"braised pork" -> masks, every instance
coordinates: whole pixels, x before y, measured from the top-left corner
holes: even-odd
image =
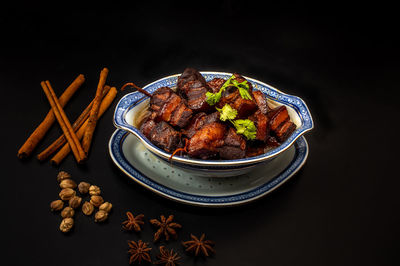
[[[211,106],[206,102],[207,96],[206,98],[206,93],[210,90],[203,76],[196,70],[192,68],[186,68],[182,75],[178,77],[177,88],[177,92],[183,97],[187,100],[187,106],[195,112],[208,112],[212,110]]]
[[[207,114],[203,112],[194,115],[187,127],[183,130],[183,134],[187,137],[189,138],[193,137],[194,134],[205,125],[215,122],[219,121],[219,116],[220,116],[219,112],[215,112],[210,114]]]
[[[268,113],[269,118],[270,116],[270,120],[269,125],[271,130],[274,131],[282,124],[288,120],[289,120],[289,117],[288,112],[285,106],[282,105],[282,106],[277,107],[272,110],[269,112]]]
[[[220,147],[224,146],[224,139],[226,130],[226,126],[223,124],[218,122],[214,122],[204,126],[192,136],[189,140],[187,149],[188,155],[195,158],[206,159],[212,158],[217,156]]]
[[[248,82],[250,99],[244,99],[239,93],[247,93],[242,91],[243,87],[229,86],[223,91],[215,106],[211,106],[206,102],[207,98],[206,93],[210,92],[214,93],[219,92],[226,80],[221,78],[215,78],[210,81],[206,82],[203,76],[196,70],[192,68],[187,68],[178,79],[176,92],[166,86],[158,89],[151,95],[150,106],[150,113],[140,127],[141,132],[155,145],[169,153],[185,151],[189,157],[204,159],[224,159],[229,160],[257,156],[280,145],[296,130],[296,125],[291,121],[286,107],[282,106],[272,109],[268,108],[266,96],[260,91],[253,91],[252,84]],[[251,135],[243,134],[243,128],[234,123],[236,119],[246,119],[252,121]],[[221,111],[226,104],[236,111],[234,118],[227,118],[226,109]],[[239,84],[247,80],[236,72],[233,77]]]
[[[269,125],[268,127],[269,120],[268,116],[262,113],[260,109],[248,118],[253,121],[257,129],[256,138],[254,139],[264,142],[266,141],[269,134]]]
[[[213,93],[215,93],[219,91],[222,86],[226,81],[225,79],[221,78],[216,78],[212,79],[213,80],[207,82],[207,86],[210,88]]]
[[[173,126],[183,127],[187,125],[192,115],[192,110],[187,107],[184,100],[177,94],[168,87],[161,87],[154,92],[151,98],[150,103],[150,108],[156,115],[155,119],[157,122],[162,121],[169,122]]]
[[[296,125],[292,122],[289,120],[288,120],[285,122],[275,130],[275,133],[277,138],[280,142],[284,142],[295,130],[296,129]]]
[[[177,131],[164,121],[160,121],[162,122],[157,122],[148,135],[149,135],[149,140],[155,145],[160,148],[164,149],[166,152],[171,153],[177,148],[179,143],[180,143],[180,135],[178,131]]]
[[[235,132],[237,131],[231,127],[229,127],[229,128],[226,135],[224,139],[224,145],[220,148],[219,149],[219,155],[221,159],[227,159],[227,160],[244,158],[246,155],[246,142],[244,138]]]
[[[233,86],[228,86],[222,94],[221,100],[217,103],[217,108],[222,108],[226,104],[228,104],[238,112],[237,117],[238,119],[246,118],[257,110],[257,105],[255,101],[253,96],[251,100],[242,98],[237,87]],[[245,81],[246,79],[240,75],[235,73],[234,75],[236,80],[239,82]],[[248,82],[249,86],[250,95],[252,90],[252,85]]]
[[[260,91],[253,91],[252,94],[254,99],[256,103],[258,108],[262,114],[266,115],[268,111],[267,99],[266,98],[264,94]]]

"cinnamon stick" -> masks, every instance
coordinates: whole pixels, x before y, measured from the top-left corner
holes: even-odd
[[[60,126],[64,133],[78,163],[82,162],[86,159],[86,155],[83,150],[81,145],[69,121],[58,100],[51,86],[49,81],[41,82],[42,88],[46,95],[53,110],[55,116]]]
[[[55,152],[67,142],[66,137],[65,139],[65,134],[62,134],[62,135],[39,154],[38,153],[37,158],[40,162],[45,160],[51,155]],[[93,100],[84,110],[81,114],[72,125],[73,130],[76,132],[88,118],[93,104]],[[104,88],[102,95],[102,98],[104,98],[110,89],[110,86],[106,85]]]
[[[103,90],[109,70],[107,68],[103,68],[103,70],[101,71],[99,80],[94,100],[93,105],[91,109],[90,115],[88,120],[88,124],[85,131],[83,138],[82,145],[84,150],[86,154],[88,154],[92,139],[93,135],[97,122],[99,109],[101,101],[101,94]]]
[[[116,88],[114,87],[113,86],[104,98],[101,103],[100,106],[97,119],[101,117],[111,104],[116,96],[117,92]],[[59,151],[51,160],[52,164],[59,165],[62,161],[69,153],[71,150],[70,146],[66,143]],[[79,129],[76,134],[78,138],[78,139],[82,139],[86,130],[87,126],[88,126],[89,118],[85,121],[85,122]]]
[[[55,118],[52,108],[46,116],[37,128],[33,132],[28,138],[18,151],[17,155],[20,159],[29,157],[35,148],[38,144],[43,138],[54,122]],[[85,79],[84,75],[80,74],[66,89],[60,97],[59,100],[61,106],[64,107],[66,104],[77,90],[83,83]]]

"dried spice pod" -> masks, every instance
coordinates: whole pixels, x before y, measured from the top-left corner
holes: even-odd
[[[59,227],[62,232],[65,233],[69,232],[72,228],[74,224],[74,220],[71,218],[67,218],[63,219],[60,225],[60,227]]]
[[[71,218],[73,217],[75,213],[74,209],[68,206],[66,207],[62,210],[61,215],[64,218]]]
[[[74,209],[78,208],[80,206],[82,199],[82,198],[78,196],[76,196],[72,197],[69,201],[69,206]]]
[[[110,212],[112,208],[112,204],[108,202],[106,202],[102,203],[99,207],[99,210],[102,210],[108,213]]]
[[[52,201],[50,205],[51,211],[58,211],[62,209],[64,205],[64,202],[61,200],[54,200],[56,201]]]
[[[86,201],[82,206],[82,212],[86,215],[88,216],[92,214],[94,210],[94,206],[89,202]]]
[[[160,221],[156,219],[151,219],[150,222],[153,225],[159,227],[157,231],[154,235],[154,242],[158,242],[163,234],[165,236],[165,240],[168,241],[171,235],[174,239],[177,239],[177,233],[175,229],[177,229],[183,227],[179,224],[172,221],[174,217],[175,216],[171,215],[166,219],[164,215],[159,216],[161,217]]]
[[[89,183],[85,182],[80,182],[78,186],[78,189],[81,194],[87,194],[89,192],[89,188],[91,185]]]
[[[135,217],[132,213],[128,211],[126,214],[128,219],[122,223],[123,230],[124,229],[129,231],[134,230],[137,232],[141,231],[141,227],[139,226],[144,224],[143,220],[144,216],[143,214],[140,214]]]
[[[97,195],[93,195],[92,197],[91,195],[90,203],[94,205],[95,207],[99,207],[100,205],[104,203],[104,199],[101,196]]]
[[[101,190],[98,186],[94,185],[91,185],[89,188],[89,194],[93,196],[94,195],[99,195],[101,194]]]
[[[77,186],[76,182],[71,179],[65,179],[61,181],[59,185],[61,189],[68,188],[75,189]]]
[[[60,182],[63,180],[68,179],[72,178],[71,177],[71,176],[68,172],[64,171],[60,171],[57,176],[57,181]]]
[[[108,213],[102,210],[100,210],[96,212],[95,215],[95,222],[101,222],[105,221],[108,217]]]
[[[200,238],[196,237],[195,235],[191,234],[191,240],[183,242],[182,241],[182,245],[186,248],[185,251],[194,253],[195,256],[201,255],[200,254],[208,257],[210,252],[215,253],[215,251],[212,246],[214,246],[214,242],[209,240],[204,240],[205,238],[205,234],[203,233]]]
[[[141,239],[137,242],[133,241],[128,241],[128,244],[129,248],[128,253],[131,254],[129,262],[131,264],[136,262],[140,264],[143,260],[151,263],[151,258],[149,254],[149,250],[153,249],[148,247],[148,243],[144,243]]]
[[[157,264],[162,264],[166,266],[174,266],[180,263],[177,262],[182,258],[173,250],[174,249],[169,250],[163,246],[159,246],[160,254],[156,256],[159,260],[154,263]]]
[[[76,194],[75,190],[74,190],[70,188],[65,188],[60,191],[59,196],[61,199],[62,200],[69,200],[76,195]]]

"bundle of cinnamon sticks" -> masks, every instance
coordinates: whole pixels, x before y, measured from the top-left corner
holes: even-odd
[[[84,75],[80,74],[66,89],[62,95],[58,98],[55,94],[53,88],[48,80],[41,82],[41,86],[50,104],[51,108],[47,115],[38,127],[34,131],[20,148],[17,155],[20,159],[29,157],[50,128],[56,119],[64,134],[62,135],[44,150],[36,156],[41,161],[46,160],[55,153],[57,153],[51,158],[51,162],[58,166],[66,156],[72,151],[75,158],[78,163],[82,163],[86,161],[89,151],[96,126],[98,120],[108,108],[116,97],[117,92],[116,88],[105,85],[109,70],[105,67],[101,72],[94,99],[83,111],[72,125],[64,112],[63,108],[78,89],[84,83],[85,79]]]

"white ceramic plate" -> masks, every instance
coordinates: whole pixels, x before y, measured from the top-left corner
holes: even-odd
[[[299,137],[291,147],[283,152],[274,160],[266,164],[261,164],[246,174],[232,177],[216,178],[209,176],[200,175],[195,171],[175,167],[171,164],[157,157],[150,152],[146,148],[137,137],[123,130],[116,130],[111,137],[109,143],[109,150],[111,158],[116,165],[118,167],[133,180],[154,192],[169,199],[192,205],[211,207],[231,206],[243,204],[257,199],[268,194],[277,188],[294,175],[305,164],[308,154],[308,145],[304,136]]]

